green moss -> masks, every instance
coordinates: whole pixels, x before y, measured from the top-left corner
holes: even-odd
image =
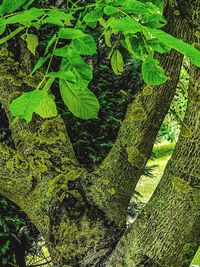
[[[84,253],[85,251],[94,250],[96,249],[97,245],[102,238],[104,234],[104,231],[102,226],[100,222],[95,222],[95,227],[94,224],[88,221],[87,217],[83,217],[79,223],[75,222],[72,220],[66,220],[62,222],[57,226],[54,226],[53,231],[56,241],[57,239],[57,244],[56,249],[62,257],[68,259],[68,260],[72,259],[72,258]]]
[[[190,128],[184,123],[183,122],[180,134],[182,137],[189,138],[192,136],[192,132]]]
[[[128,147],[126,149],[128,157],[128,159],[129,163],[130,163],[134,166],[138,167],[139,168],[144,168],[147,159],[146,159],[145,155],[144,155],[141,153],[140,152],[136,147],[132,146]]]
[[[143,95],[147,96],[152,94],[153,92],[153,87],[149,85],[148,85],[144,87],[142,91]]]
[[[147,119],[147,115],[146,112],[142,106],[138,101],[134,101],[130,107],[129,112],[130,119],[134,121],[142,121]]]
[[[29,86],[33,88],[36,88],[40,81],[42,80],[43,76],[41,72],[35,72],[37,73],[33,76],[28,75],[30,76],[24,76],[23,79],[23,83],[28,85]]]
[[[113,188],[109,188],[111,189],[108,189],[109,194],[112,195],[116,194],[116,190]]]
[[[4,44],[0,46],[0,80],[8,80],[10,84],[20,87],[23,85],[27,85],[30,87],[36,88],[39,82],[42,80],[43,76],[41,72],[35,72],[37,73],[33,76],[27,76],[27,74],[23,71],[24,67],[23,65],[22,65],[14,59],[14,55],[11,52],[10,53],[6,44]]]
[[[183,194],[187,194],[191,193],[193,189],[190,185],[188,181],[187,181],[182,178],[175,176],[177,177],[173,177],[172,182],[173,188],[178,192]]]
[[[20,77],[18,76],[19,68],[19,63],[17,62],[13,59],[13,55],[12,53],[8,51],[7,46],[6,44],[0,46],[0,80],[9,80],[10,83],[17,86],[21,86],[23,81],[23,79],[21,71],[20,73]],[[24,77],[25,75],[25,74],[23,75]]]
[[[109,180],[105,179],[102,178],[101,181],[103,185],[108,186],[110,182]]]

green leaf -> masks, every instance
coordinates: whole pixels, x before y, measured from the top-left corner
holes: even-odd
[[[44,92],[42,91],[35,90],[33,91],[24,93],[20,96],[18,98],[14,99],[10,105],[9,109],[12,115],[21,119],[24,119],[27,123],[31,121],[33,113],[42,100],[44,96]]]
[[[38,45],[38,39],[37,35],[31,34],[25,34],[23,38],[26,42],[27,43],[27,47],[31,52],[34,56],[35,55],[36,49]]]
[[[71,28],[62,28],[58,33],[58,37],[64,39],[73,39],[83,37],[87,34],[84,33],[80,30],[75,29]]]
[[[32,8],[28,10],[27,10],[22,13],[9,17],[6,22],[8,23],[6,24],[12,24],[19,23],[27,27],[32,26],[32,22],[36,20],[45,14],[45,10],[42,9]]]
[[[126,17],[122,18],[121,19],[112,17],[108,21],[108,26],[110,26],[112,30],[120,31],[124,34],[131,34],[142,31],[141,30],[141,25],[133,18]]]
[[[128,51],[132,54],[133,54],[135,58],[141,59],[143,57],[145,46],[143,38],[139,33],[138,37],[137,35],[133,36],[126,35],[125,38],[125,46]]]
[[[1,36],[4,32],[6,28],[6,19],[2,18],[0,18],[0,34]]]
[[[61,27],[65,26],[64,25],[64,23],[62,21],[55,17],[46,17],[46,18],[42,20],[42,24],[51,24]]]
[[[57,116],[58,114],[55,102],[55,97],[52,95],[48,95],[50,94],[45,93],[42,100],[38,106],[36,107],[35,112],[37,114],[41,117],[45,119],[45,118],[49,118]]]
[[[62,27],[65,25],[70,26],[72,25],[71,22],[74,18],[72,15],[73,14],[68,14],[58,9],[53,8],[45,14],[47,14],[47,17],[42,20],[43,25],[44,24],[46,23],[56,25]]]
[[[87,14],[86,15],[83,20],[87,23],[95,22],[99,20],[103,15],[103,6],[105,5],[98,7],[94,9],[94,10]]]
[[[134,0],[130,1],[124,1],[123,8],[124,8],[126,12],[128,12],[139,15],[140,14],[144,14],[148,13],[148,10],[145,4],[141,2]]]
[[[113,70],[116,75],[121,75],[124,69],[124,64],[122,55],[119,50],[115,50],[113,54],[112,53],[111,61],[111,65]]]
[[[0,44],[2,44],[6,42],[12,38],[24,29],[24,27],[20,27],[18,28],[12,32],[8,35],[0,39]]]
[[[142,75],[144,82],[150,85],[159,85],[165,83],[168,79],[165,75],[164,69],[159,65],[159,61],[155,59],[152,58],[152,56],[148,56],[144,62],[143,61],[142,68]]]
[[[105,40],[105,42],[108,47],[112,47],[111,40],[112,30],[106,30],[104,34]]]
[[[192,63],[197,66],[200,67],[200,51],[198,50],[194,47],[193,46],[186,43],[185,42],[170,35],[161,30],[146,28],[150,33],[156,37],[159,41],[168,46],[171,48],[173,48],[191,59]]]
[[[21,7],[26,1],[27,0],[3,0],[2,5],[0,7],[0,15],[2,15],[6,13],[11,13]]]
[[[31,73],[31,75],[36,71],[44,65],[42,64],[46,64],[45,63],[51,56],[52,55],[48,54],[44,57],[40,57],[36,63]]]
[[[76,83],[76,78],[73,72],[69,70],[67,71],[62,71],[56,72],[52,72],[47,75],[49,77],[53,77],[66,80],[72,83]]]
[[[154,51],[161,53],[165,53],[170,51],[171,49],[170,47],[165,45],[156,39],[151,39],[153,40],[148,40],[147,43],[147,45],[151,47],[153,50]]]
[[[93,119],[98,118],[99,104],[99,103],[95,95],[89,90],[88,89],[83,91],[78,90],[74,89],[73,84],[70,83],[65,80],[61,79],[59,80],[60,92],[64,102],[68,108],[75,116],[80,118],[83,119]]]
[[[146,14],[142,16],[142,24],[143,24],[148,27],[153,28],[161,28],[166,24],[166,20],[159,14]]]
[[[45,50],[45,54],[44,52],[45,56],[48,52],[50,47],[54,44],[57,39],[57,37],[55,33],[52,38],[48,41],[47,46]]]
[[[27,1],[26,2],[23,6],[23,9],[26,9],[35,1],[37,0],[29,0]]]
[[[96,53],[96,45],[95,41],[93,37],[89,35],[88,35],[81,38],[75,39],[72,41],[72,45],[76,52],[82,55],[92,55]]]
[[[115,7],[107,5],[104,9],[104,12],[106,15],[110,15],[115,14],[119,12],[119,9]]]
[[[48,91],[52,85],[55,80],[55,77],[52,77],[48,79],[43,88],[42,91],[48,92]]]
[[[65,22],[69,21],[74,19],[73,15],[68,13],[66,13],[59,9],[54,8],[50,10],[47,14],[49,16],[54,16],[61,20],[63,20]]]
[[[87,88],[88,84],[91,80],[93,76],[92,72],[92,68],[87,64],[77,52],[67,46],[64,47],[56,49],[54,53],[55,55],[63,57],[62,64],[62,70],[67,71],[67,70],[71,70],[74,74],[76,78],[76,82],[77,86],[80,90],[83,90]]]

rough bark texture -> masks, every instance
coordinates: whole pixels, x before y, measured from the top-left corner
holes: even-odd
[[[159,59],[171,78],[166,85],[153,88],[152,92],[144,88],[136,97],[134,101],[129,107],[115,146],[101,167],[95,173],[90,173],[80,166],[75,157],[72,146],[61,117],[45,120],[35,117],[29,125],[19,122],[10,125],[14,144],[14,148],[10,148],[2,143],[0,147],[0,166],[1,170],[0,177],[0,193],[12,200],[26,212],[46,240],[55,267],[67,267],[106,266],[106,260],[115,248],[116,244],[125,230],[126,209],[134,187],[150,154],[159,127],[168,109],[176,88],[183,56],[173,51]],[[28,79],[27,74],[30,70],[32,59],[28,53],[22,52],[23,43],[15,41],[9,47],[0,47],[0,100],[4,107],[11,123],[12,119],[8,111],[9,102],[21,91],[30,90],[30,85],[35,86],[38,81]],[[185,19],[174,13],[173,7],[166,5],[166,16],[170,20],[166,30],[176,36],[183,38],[187,37],[187,24]],[[179,179],[188,179],[183,175]],[[49,1],[44,1],[45,7]],[[194,184],[188,185],[193,188]],[[156,208],[154,213],[159,212]],[[17,56],[14,51],[18,51]]]
[[[135,187],[139,179],[150,156],[154,142],[161,124],[168,110],[174,95],[179,77],[183,56],[175,51],[173,50],[166,54],[157,56],[170,79],[164,85],[152,87],[146,86],[136,94],[135,98],[132,104],[128,107],[125,118],[119,132],[118,137],[113,147],[105,160],[97,171],[97,175],[106,177],[107,181],[111,187],[116,192],[113,196],[106,198],[99,191],[99,197],[101,200],[101,204],[108,209],[108,215],[116,220],[118,220],[115,216],[119,216],[123,219],[126,215],[126,209],[132,196]],[[172,4],[167,1],[164,14],[168,22],[165,28],[165,31],[178,38],[180,38],[189,42],[191,40],[189,24],[187,19],[178,13],[178,7]],[[102,181],[98,179],[96,181],[96,186],[102,188],[108,185],[102,185]]]
[[[123,236],[107,266],[140,267],[188,267],[192,260],[200,244],[200,227],[199,223],[200,215],[200,164],[199,166],[200,153],[200,69],[193,66],[191,69],[188,105],[187,111],[178,141],[174,152],[166,168],[163,176],[153,196],[149,202],[133,224],[130,230]]]

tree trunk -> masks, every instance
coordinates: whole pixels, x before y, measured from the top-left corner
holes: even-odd
[[[125,118],[120,129],[116,142],[108,155],[96,172],[98,176],[106,177],[106,181],[97,178],[94,183],[98,189],[99,199],[101,199],[101,205],[107,208],[108,217],[118,220],[117,216],[125,220],[127,208],[134,191],[136,185],[144,171],[144,168],[151,154],[152,148],[161,125],[168,111],[176,90],[178,80],[182,64],[183,56],[176,51],[173,50],[168,53],[163,55],[157,55],[170,80],[163,85],[152,87],[146,86],[136,94],[134,101],[128,107]],[[168,22],[164,30],[169,33],[188,42],[191,42],[191,30],[189,24],[189,18],[186,18],[178,13],[178,7],[173,4],[169,1],[166,1],[166,6],[163,14]],[[115,193],[103,198],[104,192],[100,192],[99,188],[106,188],[108,183]]]
[[[174,152],[167,166],[163,176],[153,196],[149,202],[133,224],[128,234],[123,237],[114,253],[113,258],[108,266],[115,266],[116,262],[121,263],[123,267],[143,267],[188,267],[192,260],[200,244],[200,211],[199,207],[200,199],[200,168],[199,164],[200,154],[200,80],[200,69],[192,66],[190,82],[188,106],[185,119],[181,131],[179,139]]]

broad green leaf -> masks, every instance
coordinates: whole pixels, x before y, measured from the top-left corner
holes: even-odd
[[[0,15],[2,15],[6,13],[11,13],[21,7],[26,1],[27,0],[3,0],[3,1],[0,7]]]
[[[165,45],[159,41],[155,39],[154,39],[147,41],[147,45],[151,47],[153,50],[154,51],[161,53],[165,53],[170,51],[171,49],[170,47]]]
[[[60,48],[59,48],[55,50],[54,55],[63,57],[62,64],[62,70],[67,71],[67,70],[71,70],[74,74],[76,78],[76,82],[77,86],[80,90],[83,90],[87,88],[88,84],[91,80],[93,75],[92,74],[92,69],[82,58],[77,52],[67,46],[64,47]]]
[[[142,24],[148,27],[153,28],[161,28],[166,24],[166,20],[159,14],[146,14],[142,16]]]
[[[96,45],[95,41],[93,37],[89,35],[88,35],[81,38],[74,39],[72,42],[72,45],[76,52],[82,55],[92,55],[96,53]]]
[[[112,47],[111,40],[112,30],[108,30],[110,29],[106,30],[104,34],[105,40],[105,42],[108,47]]]
[[[24,11],[24,12],[10,17],[6,20],[7,24],[12,24],[19,23],[27,27],[32,26],[32,22],[36,20],[45,14],[45,11],[43,9],[31,8],[31,9]]]
[[[130,1],[124,1],[123,7],[125,10],[127,12],[139,15],[141,14],[145,14],[148,13],[148,10],[145,4],[141,2],[134,0]]]
[[[25,34],[25,36],[24,40],[25,40],[27,44],[27,48],[30,50],[33,55],[35,55],[36,49],[38,45],[38,39],[37,35],[31,34]]]
[[[54,9],[52,9],[46,14],[49,16],[54,16],[60,19],[61,20],[65,21],[66,22],[70,20],[73,20],[74,18],[72,14],[66,13],[63,11],[62,10],[53,8]]]
[[[107,5],[104,9],[104,12],[106,15],[110,15],[115,14],[119,12],[119,9],[115,7]]]
[[[18,98],[14,99],[10,105],[9,109],[12,115],[21,119],[24,119],[27,123],[31,121],[33,113],[42,100],[44,96],[44,92],[42,91],[35,90],[33,91],[24,93],[20,96]]]
[[[57,26],[62,27],[64,26],[64,22],[63,22],[59,19],[55,17],[46,17],[46,18],[42,20],[42,24],[52,24]]]
[[[0,34],[1,36],[4,32],[6,28],[6,19],[2,18],[0,18]]]
[[[51,10],[47,12],[48,17],[53,18],[55,18],[65,23],[65,25],[69,26],[70,24],[71,26],[71,22],[69,21],[74,20],[74,18],[72,14],[66,13],[63,11],[62,10],[53,8],[52,10],[51,8]]]
[[[60,78],[59,82],[60,92],[64,102],[68,108],[75,116],[80,118],[83,119],[93,119],[98,118],[99,104],[99,103],[95,95],[89,90],[88,89],[83,91],[75,90],[73,86],[74,85]]]
[[[41,117],[45,119],[45,118],[49,118],[57,116],[58,114],[55,102],[55,97],[52,95],[47,94],[49,93],[45,93],[42,100],[41,100],[40,104],[36,107],[35,112],[37,114]]]
[[[198,50],[194,47],[193,46],[186,43],[185,42],[170,35],[161,30],[146,28],[150,33],[156,37],[159,41],[168,46],[171,48],[173,48],[191,59],[192,63],[197,66],[200,67],[200,51]]]
[[[126,35],[125,38],[125,46],[128,51],[136,57],[136,58],[141,59],[143,56],[144,51],[143,51],[145,47],[144,41],[142,36],[138,35],[139,36],[132,36]]]
[[[18,28],[12,32],[8,35],[0,39],[0,44],[2,44],[6,42],[12,38],[16,35],[23,30],[24,30],[24,27],[20,27]]]
[[[71,28],[62,28],[58,33],[58,37],[64,39],[73,39],[83,37],[87,34],[84,33],[80,30],[75,29]]]
[[[76,78],[73,72],[69,70],[67,71],[62,71],[56,72],[52,72],[47,75],[49,77],[53,77],[61,79],[63,79],[72,83],[76,83]]]
[[[40,57],[36,63],[31,73],[31,75],[36,71],[44,65],[42,64],[46,64],[45,63],[51,56],[52,55],[48,54],[44,57]]]
[[[103,6],[105,5],[98,7],[94,9],[94,10],[89,13],[88,12],[84,18],[84,21],[87,23],[95,22],[99,20],[103,15]]]
[[[122,55],[119,50],[115,50],[113,54],[112,53],[111,61],[111,65],[113,70],[116,75],[121,75],[124,69],[124,64]]]
[[[159,61],[155,59],[152,58],[152,56],[148,56],[144,62],[143,61],[142,68],[142,76],[145,83],[149,85],[159,85],[165,83],[168,79],[165,75],[164,69],[159,65]]]
[[[133,18],[128,17],[120,18],[122,19],[112,17],[108,20],[108,24],[107,25],[111,27],[112,30],[120,31],[124,34],[131,34],[142,31],[141,30],[141,25]]]
[[[65,47],[58,48],[54,51],[54,55],[56,56],[63,57],[68,57],[69,46],[63,46]]]

